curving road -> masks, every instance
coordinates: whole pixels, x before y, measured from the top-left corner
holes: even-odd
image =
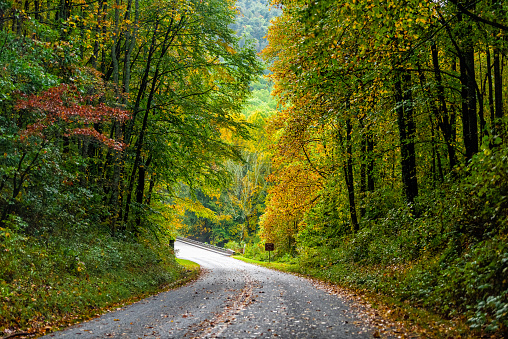
[[[197,281],[181,288],[159,294],[95,319],[46,336],[43,338],[273,338],[370,338],[379,336],[373,327],[360,314],[358,308],[351,308],[347,301],[318,289],[306,279],[245,263],[234,259],[176,241],[177,257],[191,260],[201,265],[204,273]]]

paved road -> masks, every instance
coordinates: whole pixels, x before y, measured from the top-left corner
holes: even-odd
[[[224,256],[178,242],[176,245],[178,257],[191,260],[201,265],[205,272],[199,280],[184,287],[159,294],[95,319],[49,335],[43,338],[274,338],[372,338],[375,330],[358,316],[356,308],[349,307],[348,302],[314,287],[308,280],[249,264]]]

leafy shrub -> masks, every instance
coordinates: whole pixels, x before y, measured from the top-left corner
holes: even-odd
[[[433,301],[439,301],[448,306],[447,312],[451,315],[458,312],[467,314],[472,327],[477,328],[487,325],[487,329],[496,330],[501,327],[508,328],[508,280],[506,279],[508,270],[508,239],[504,236],[499,236],[481,242],[475,245],[466,253],[450,263],[441,263],[442,270],[439,283],[433,292]]]
[[[224,246],[224,248],[233,250],[237,253],[243,253],[244,249],[244,247],[239,243],[233,240],[229,240]]]
[[[260,242],[253,242],[255,243],[250,243],[246,244],[245,249],[244,255],[245,257],[253,259],[262,261],[264,260],[268,260],[268,253],[266,253],[264,249],[264,245]]]

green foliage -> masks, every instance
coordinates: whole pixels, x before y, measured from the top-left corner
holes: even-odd
[[[281,13],[280,9],[274,7],[270,7],[269,1],[265,0],[257,0],[253,1],[247,0],[240,0],[235,3],[239,12],[235,23],[230,25],[231,28],[236,31],[238,36],[242,38],[242,43],[246,43],[251,42],[258,53],[269,44],[268,43],[265,37],[271,19]]]
[[[235,251],[235,253],[243,253],[244,247],[239,243],[235,241],[231,240],[226,243],[225,243],[223,247],[226,249],[230,249]]]
[[[234,256],[234,258],[245,262],[265,267],[286,272],[298,272],[297,266],[291,263],[281,262],[273,262],[275,261],[268,262],[268,259],[264,260],[259,260],[248,258],[241,256]]]
[[[282,9],[282,15],[273,21],[267,35],[270,43],[261,54],[269,64],[279,107],[267,126],[274,136],[272,186],[269,191],[265,212],[261,218],[261,238],[275,243],[279,256],[297,251],[302,271],[346,285],[382,293],[450,317],[464,316],[474,328],[506,334],[506,251],[508,178],[506,136],[506,69],[501,68],[507,45],[498,38],[506,33],[506,6],[487,1],[320,1],[311,5],[304,1],[277,0],[272,3]]]
[[[321,238],[312,245],[312,237],[320,238],[321,234],[310,235],[301,241],[299,261],[302,271],[351,287],[368,289],[411,302],[414,306],[423,307],[447,317],[464,317],[472,328],[504,333],[507,329],[508,313],[507,289],[508,253],[506,221],[507,210],[506,197],[508,182],[506,175],[508,148],[500,146],[477,154],[466,168],[457,171],[438,189],[422,192],[417,201],[417,210],[403,205],[386,211],[383,199],[371,200],[371,210],[379,209],[385,217],[376,217],[378,213],[369,214],[374,217],[362,219],[362,226],[359,232],[326,241]]]
[[[137,297],[145,293],[156,292],[162,287],[182,277],[185,273],[175,261],[171,247],[156,242],[149,235],[138,242],[112,238],[106,233],[90,229],[73,234],[38,238],[23,235],[20,230],[26,227],[25,223],[17,217],[12,216],[0,232],[0,332],[6,329],[14,330],[25,329],[31,332],[42,331],[45,326],[57,327],[79,319],[85,319],[100,312],[104,309]]]
[[[259,241],[255,241],[245,245],[244,257],[248,258],[260,261],[268,261],[268,254],[264,249],[264,245]]]
[[[189,260],[177,258],[176,261],[179,264],[183,266],[187,269],[194,270],[199,270],[200,268],[199,264],[196,263]]]
[[[57,75],[58,69],[55,65],[64,67],[68,65],[60,64],[58,55],[55,50],[47,45],[37,41],[21,38],[11,33],[0,30],[0,43],[2,47],[0,54],[0,63],[2,66],[0,69],[0,103],[5,105],[12,95],[18,91],[25,93],[34,93],[60,84]]]
[[[276,111],[277,107],[275,99],[271,96],[272,84],[270,81],[261,76],[259,80],[250,84],[251,96],[242,111],[246,118],[250,118],[253,114],[259,114],[265,118],[271,116]]]
[[[267,151],[263,146],[267,142],[264,128],[265,118],[259,114],[250,115],[248,122],[252,124],[251,134],[253,140],[242,140],[230,135],[225,134],[223,138],[238,147],[243,147],[241,153],[241,160],[227,160],[222,164],[229,174],[228,184],[211,191],[196,190],[192,191],[186,186],[180,186],[180,199],[195,199],[198,207],[194,206],[194,210],[188,209],[182,219],[182,226],[179,231],[184,235],[215,244],[221,245],[229,241],[235,241],[239,243],[245,243],[251,241],[256,235],[258,228],[259,217],[263,212],[268,184],[266,179],[270,171],[270,165],[267,156]]]
[[[237,146],[220,138],[226,132],[239,139],[248,137],[250,125],[239,114],[249,92],[249,84],[261,74],[261,65],[253,48],[242,46],[231,28],[236,14],[230,3],[222,0],[177,2],[125,1],[112,6],[103,2],[82,3],[78,6],[52,0],[45,2],[0,2],[0,266],[0,328],[28,329],[47,324],[67,323],[73,311],[89,315],[124,299],[149,292],[180,277],[183,273],[174,260],[174,253],[166,245],[173,232],[166,203],[175,197],[175,188],[182,182],[193,190],[214,190],[228,182],[227,159],[239,160],[241,152]],[[217,241],[225,240],[224,234],[216,232]]]

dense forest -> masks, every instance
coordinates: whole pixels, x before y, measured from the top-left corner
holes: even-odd
[[[263,56],[273,62],[271,78],[281,111],[270,120],[268,129],[274,140],[271,181],[266,208],[260,222],[261,239],[275,243],[281,253],[297,255],[302,270],[339,283],[382,293],[451,318],[463,318],[471,328],[507,333],[508,325],[508,200],[506,112],[508,94],[506,64],[508,24],[508,3],[501,1],[457,0],[441,1],[320,1],[312,5],[305,1],[281,1],[274,2],[284,13],[274,20],[268,34],[269,44]]]
[[[267,0],[237,0],[236,5],[238,13],[236,20],[230,27],[235,31],[237,36],[241,37],[240,45],[251,43],[256,49],[257,53],[261,53],[264,48],[269,44],[266,35],[272,18],[280,15],[281,11],[279,8],[270,6],[270,2]]]
[[[264,210],[268,186],[267,178],[270,172],[271,164],[269,152],[269,138],[266,131],[267,120],[277,109],[277,103],[270,93],[274,83],[267,77],[261,77],[250,83],[250,96],[242,110],[242,114],[253,127],[248,140],[230,133],[222,134],[223,141],[241,148],[242,161],[227,161],[226,166],[231,176],[231,181],[223,187],[213,191],[205,191],[200,187],[191,188],[183,184],[171,203],[176,212],[173,216],[172,225],[178,229],[179,234],[187,235],[200,240],[220,245],[224,245],[230,241],[230,246],[238,248],[241,244],[252,242],[258,235],[259,219]],[[281,13],[280,9],[270,7],[265,0],[257,1],[240,1],[236,3],[237,15],[235,23],[230,25],[240,39],[240,46],[250,42],[258,53],[261,62],[260,52],[268,43],[266,37],[270,20]]]
[[[71,322],[78,317],[74,313],[93,314],[120,301],[158,288],[182,278],[186,273],[176,262],[169,244],[174,235],[168,224],[172,211],[164,203],[177,195],[180,185],[205,190],[223,186],[229,179],[228,161],[239,160],[243,150],[221,137],[227,134],[240,138],[247,136],[252,125],[239,114],[250,91],[250,85],[263,71],[255,50],[249,45],[243,48],[231,27],[238,12],[227,1],[106,1],[2,1],[0,8],[0,332],[11,333],[19,328],[35,332],[44,330],[45,326]]]
[[[471,328],[502,333],[508,329],[507,165],[506,128],[507,83],[506,64],[508,21],[507,3],[492,1],[411,1],[399,2],[343,1],[321,1],[311,5],[306,1],[280,1],[272,3],[283,14],[273,19],[267,35],[269,43],[262,54],[271,72],[267,77],[275,83],[273,92],[279,107],[266,120],[266,134],[270,141],[263,149],[270,159],[270,169],[260,190],[266,196],[254,224],[238,219],[250,233],[232,234],[226,246],[242,251],[249,257],[265,260],[264,242],[274,243],[278,260],[297,264],[297,271],[349,286],[389,295],[417,307],[423,307],[451,319],[463,319]],[[256,196],[251,206],[260,201]]]
[[[231,248],[249,258],[265,261],[264,244],[275,244],[274,259],[292,266],[292,270],[359,290],[369,291],[467,325],[471,335],[506,335],[508,328],[508,195],[507,99],[508,3],[492,0],[430,0],[386,1],[328,0],[311,3],[299,0],[249,1],[203,1],[101,0],[89,2],[0,1],[0,326],[0,330],[33,327],[66,322],[73,306],[92,311],[116,300],[111,295],[125,297],[181,278],[185,273],[176,263],[168,243],[176,234]],[[58,295],[46,286],[70,286],[83,283],[83,295]],[[110,283],[117,289],[97,298],[94,292]],[[62,304],[53,320],[44,316],[46,310]],[[150,277],[141,283],[136,276]]]

